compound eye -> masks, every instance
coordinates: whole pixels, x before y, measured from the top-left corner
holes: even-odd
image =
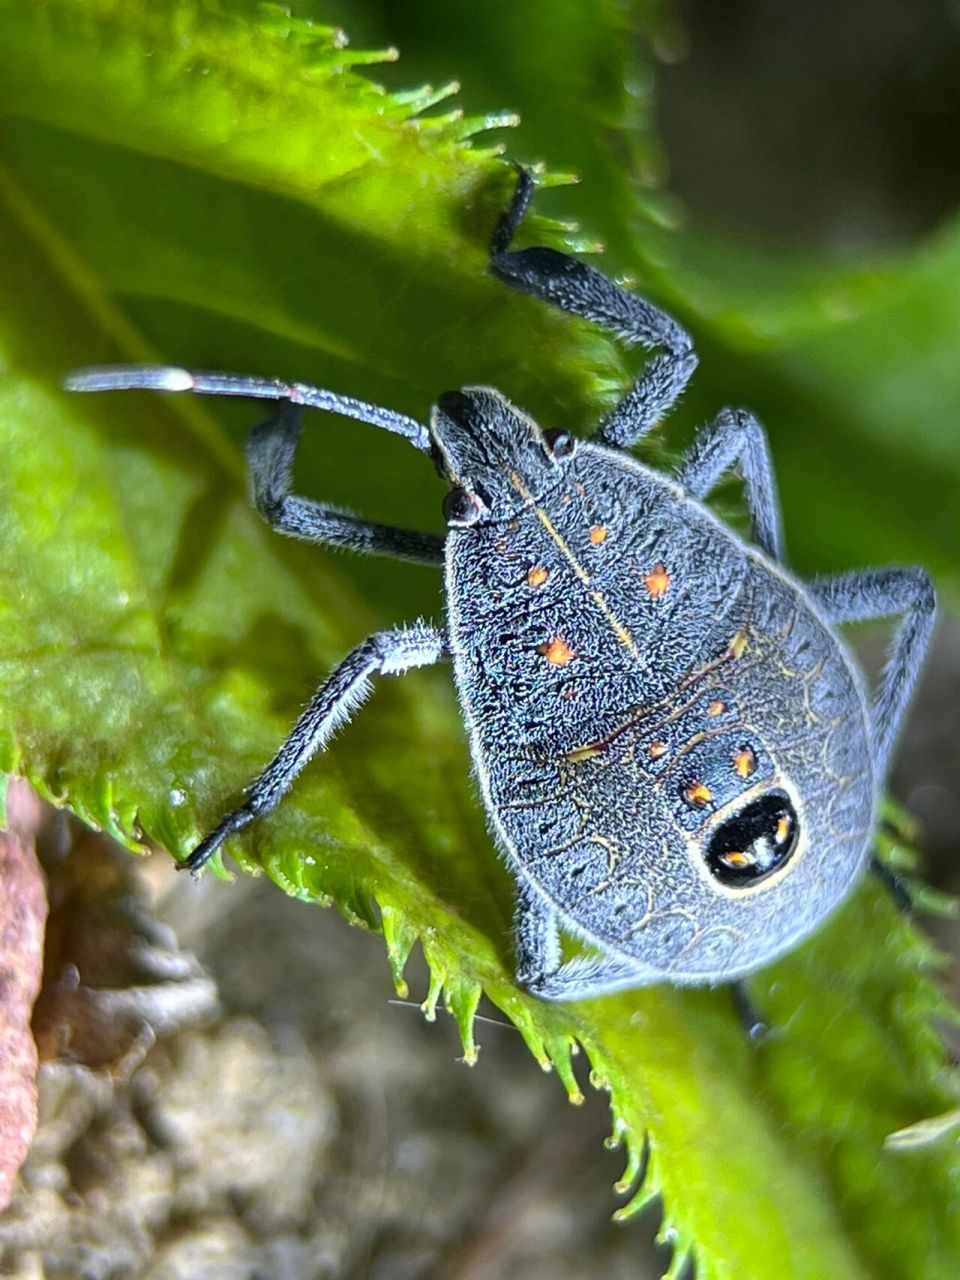
[[[443,498],[442,513],[448,524],[460,526],[468,526],[474,524],[481,516],[483,509],[479,499],[462,488],[454,488]]]
[[[707,864],[711,872],[720,883],[732,888],[746,888],[761,881],[783,866],[794,853],[799,837],[799,822],[791,801],[784,792],[774,791],[761,796],[719,827],[710,840],[707,850]]]
[[[577,446],[577,438],[562,430],[551,429],[544,432],[544,438],[553,457],[558,458],[567,458],[573,455]]]

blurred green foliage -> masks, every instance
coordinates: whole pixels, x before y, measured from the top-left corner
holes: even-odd
[[[506,140],[515,156],[582,174],[582,186],[544,193],[541,204],[607,241],[610,269],[630,272],[692,327],[704,359],[695,387],[664,437],[672,449],[723,402],[747,402],[769,421],[794,559],[801,571],[891,560],[927,562],[949,597],[957,595],[960,223],[896,258],[839,269],[674,227],[671,202],[651,192],[659,151],[649,128],[651,65],[640,35],[670,44],[669,14],[619,3],[297,5],[298,20],[268,6],[176,0],[0,0],[0,245],[0,581],[0,748],[3,764],[134,847],[145,836],[182,855],[275,749],[304,697],[345,650],[375,625],[441,610],[437,576],[412,566],[344,560],[275,538],[246,507],[239,442],[256,415],[249,407],[145,396],[68,398],[57,389],[62,372],[81,363],[142,358],[303,378],[423,416],[438,391],[467,382],[493,382],[549,425],[584,429],[611,403],[635,362],[587,327],[508,294],[485,274],[485,241],[513,180],[483,131],[519,107],[526,123]],[[957,1085],[930,1019],[950,1017],[930,976],[930,950],[870,884],[809,944],[756,980],[754,994],[779,1031],[765,1046],[746,1044],[724,992],[651,990],[559,1009],[538,1004],[511,986],[511,888],[485,834],[446,672],[416,673],[378,695],[276,815],[233,849],[245,870],[261,864],[284,889],[384,932],[396,977],[418,939],[433,971],[429,1008],[444,994],[473,1056],[472,1017],[482,989],[514,1019],[540,1062],[551,1062],[576,1098],[570,1051],[579,1041],[612,1101],[614,1134],[628,1149],[628,1190],[648,1141],[651,1167],[634,1207],[661,1192],[677,1270],[695,1252],[702,1277],[954,1276],[960,1241],[953,1201],[959,1162],[949,1139],[907,1152],[883,1149],[886,1134],[956,1105]],[[298,461],[297,487],[398,523],[439,529],[440,485],[412,450],[357,425],[315,418]],[[402,48],[401,62],[360,76],[350,65],[371,62],[310,15]],[[459,77],[468,109],[413,84]],[[528,235],[562,244],[564,228],[538,217]]]

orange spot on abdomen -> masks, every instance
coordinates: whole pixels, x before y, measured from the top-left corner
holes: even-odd
[[[670,585],[670,577],[662,562],[658,562],[652,571],[644,577],[645,588],[652,599],[657,600],[665,595]]]
[[[703,807],[712,801],[713,795],[710,789],[704,783],[697,781],[688,786],[684,792],[684,797],[688,803],[698,807]]]
[[[554,665],[565,666],[574,659],[576,655],[563,638],[558,637],[538,647],[538,652],[549,662]]]

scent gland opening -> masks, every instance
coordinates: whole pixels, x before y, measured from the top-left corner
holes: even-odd
[[[746,888],[763,880],[785,865],[797,847],[800,831],[796,812],[788,796],[783,791],[772,791],[751,802],[735,816],[723,823],[713,834],[707,847],[706,859],[709,870],[720,883],[732,888]]]

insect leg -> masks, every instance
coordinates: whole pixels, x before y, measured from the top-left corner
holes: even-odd
[[[750,1040],[757,1041],[764,1039],[769,1031],[769,1026],[758,1010],[752,999],[750,992],[744,980],[737,980],[730,984],[730,989],[736,1014],[745,1033]]]
[[[546,1001],[568,1001],[592,998],[618,991],[653,984],[663,977],[630,960],[597,960],[581,958],[562,963],[557,913],[541,895],[521,881],[519,885],[514,929],[517,982],[532,994]]]
[[[560,940],[556,913],[541,896],[520,879],[518,887],[514,926],[515,953],[518,983],[529,989],[534,989],[546,976],[555,974],[560,967],[561,961]]]
[[[287,404],[275,415],[256,428],[247,441],[247,455],[253,500],[257,509],[273,529],[288,536],[315,543],[327,544],[361,552],[375,553],[432,565],[443,564],[444,540],[438,536],[375,523],[340,510],[290,493],[294,457],[302,426],[302,407]]]
[[[446,643],[441,631],[423,622],[409,627],[376,633],[365,640],[348,655],[318,690],[296,722],[291,733],[273,760],[248,788],[245,802],[227,815],[216,828],[201,841],[179,867],[195,872],[205,864],[225,840],[275,808],[313,755],[325,748],[336,731],[365,700],[371,691],[370,678],[375,675],[394,675],[437,662],[445,653]]]
[[[808,590],[829,621],[837,623],[860,621],[903,615],[903,619],[895,632],[893,645],[873,706],[877,777],[885,776],[891,750],[926,653],[934,623],[936,599],[929,577],[920,567],[863,570],[817,579],[808,584]]]
[[[649,302],[619,286],[594,269],[568,255],[543,247],[509,251],[510,243],[529,206],[535,185],[530,174],[521,168],[512,204],[499,220],[491,242],[491,271],[505,284],[609,330],[628,343],[638,343],[648,349],[664,348],[664,354],[656,356],[595,434],[602,443],[626,449],[642,437],[676,402],[698,363],[690,337],[677,322]]]
[[[783,561],[785,552],[779,503],[766,433],[760,421],[748,410],[728,408],[721,411],[713,422],[703,427],[679,466],[677,477],[679,484],[694,497],[701,499],[707,496],[726,471],[736,468],[743,477],[754,539],[761,548],[778,561]]]
[[[911,914],[914,905],[904,878],[898,874],[887,864],[874,855],[870,861],[870,869],[877,881],[881,884],[896,908],[903,914]]]
[[[73,371],[63,382],[67,390],[82,392],[113,390],[144,389],[173,392],[189,391],[193,393],[285,401],[338,414],[376,426],[407,438],[417,448],[427,453],[430,449],[429,434],[426,427],[403,414],[344,395],[302,383],[219,372],[190,371],[173,366],[123,365],[95,367]]]

